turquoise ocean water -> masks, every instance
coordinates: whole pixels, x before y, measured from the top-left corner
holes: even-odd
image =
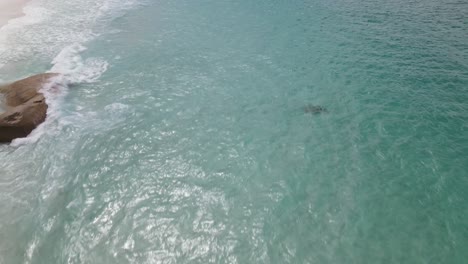
[[[45,71],[63,72],[72,83],[49,101],[50,119],[29,137],[0,147],[0,263],[410,263],[466,263],[468,255],[468,2],[457,0],[365,0],[239,1],[229,0],[134,0],[32,0],[25,10],[25,16],[0,29],[0,80],[7,81]],[[328,111],[317,115],[303,112],[307,105],[323,105]]]

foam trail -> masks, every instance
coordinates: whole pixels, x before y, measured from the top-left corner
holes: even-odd
[[[81,53],[88,48],[83,45],[103,33],[103,26],[126,11],[135,7],[145,1],[137,0],[93,0],[71,1],[51,0],[47,1],[33,0],[23,8],[24,16],[12,20],[6,25],[0,29],[0,69],[12,70],[2,67],[10,63],[26,60],[39,54],[43,57],[52,59],[52,67],[49,72],[63,74],[59,79],[52,80],[50,84],[45,85],[42,90],[45,96],[48,108],[46,121],[35,129],[28,137],[14,140],[11,145],[15,146],[36,142],[45,133],[54,133],[64,122],[60,121],[61,105],[67,93],[69,84],[76,84],[96,82],[109,66],[107,61],[101,58],[83,58]],[[57,56],[56,50],[61,50]],[[59,15],[64,13],[68,15]]]
[[[108,68],[108,62],[100,58],[93,58],[83,59],[79,53],[87,49],[83,45],[76,43],[65,48],[56,56],[52,62],[53,66],[49,72],[56,73],[60,73],[60,75],[51,79],[40,91],[44,94],[48,107],[46,121],[40,125],[29,135],[25,138],[16,139],[12,142],[11,146],[19,146],[25,144],[37,142],[44,133],[54,133],[63,125],[60,121],[61,107],[68,90],[68,85],[72,84],[89,83],[97,81],[100,77]]]
[[[100,76],[106,71],[108,67],[108,62],[100,58],[89,58],[85,60],[80,56],[81,52],[86,50],[86,47],[78,43],[75,44],[65,47],[55,58],[51,63],[55,65],[51,68],[50,72],[63,74],[67,79],[69,83],[74,84],[85,83],[89,83],[97,81]]]
[[[86,0],[74,1],[52,0],[31,0],[23,9],[24,16],[10,20],[7,24],[0,28],[0,69],[9,63],[25,60],[35,57],[39,54],[43,57],[53,58],[58,50],[60,50],[75,43],[83,44],[110,30],[106,26],[115,18],[125,13],[126,11],[139,6],[141,0]]]
[[[43,85],[43,86],[39,91],[44,94],[45,99],[48,106],[47,112],[47,116],[46,120],[30,133],[27,137],[23,138],[19,138],[12,141],[11,146],[18,146],[37,142],[41,136],[45,133],[56,133],[58,127],[56,126],[54,130],[52,123],[56,123],[60,115],[60,107],[68,91],[68,87],[66,78],[62,75],[58,75],[58,76],[51,78],[49,82]]]

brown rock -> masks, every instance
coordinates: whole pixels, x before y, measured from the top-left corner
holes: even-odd
[[[45,101],[44,95],[38,91],[53,77],[58,75],[57,74],[47,73],[33,76],[12,83],[4,86],[0,86],[0,93],[2,93],[4,97],[7,111],[0,115],[0,142],[10,142],[14,139],[24,137],[30,134],[33,129],[34,129],[45,120],[48,106]]]

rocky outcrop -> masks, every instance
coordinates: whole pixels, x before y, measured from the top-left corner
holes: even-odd
[[[3,96],[6,108],[6,112],[0,114],[0,142],[5,143],[17,138],[25,137],[40,124],[45,120],[48,106],[47,106],[44,95],[40,91],[44,84],[50,82],[52,77],[57,76],[57,74],[49,73],[32,76],[0,87],[0,92]]]

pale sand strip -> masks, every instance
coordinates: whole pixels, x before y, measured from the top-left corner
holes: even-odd
[[[22,9],[23,7],[29,0],[0,0],[0,27],[1,27],[8,23],[8,21],[14,18],[19,17],[23,15]]]

